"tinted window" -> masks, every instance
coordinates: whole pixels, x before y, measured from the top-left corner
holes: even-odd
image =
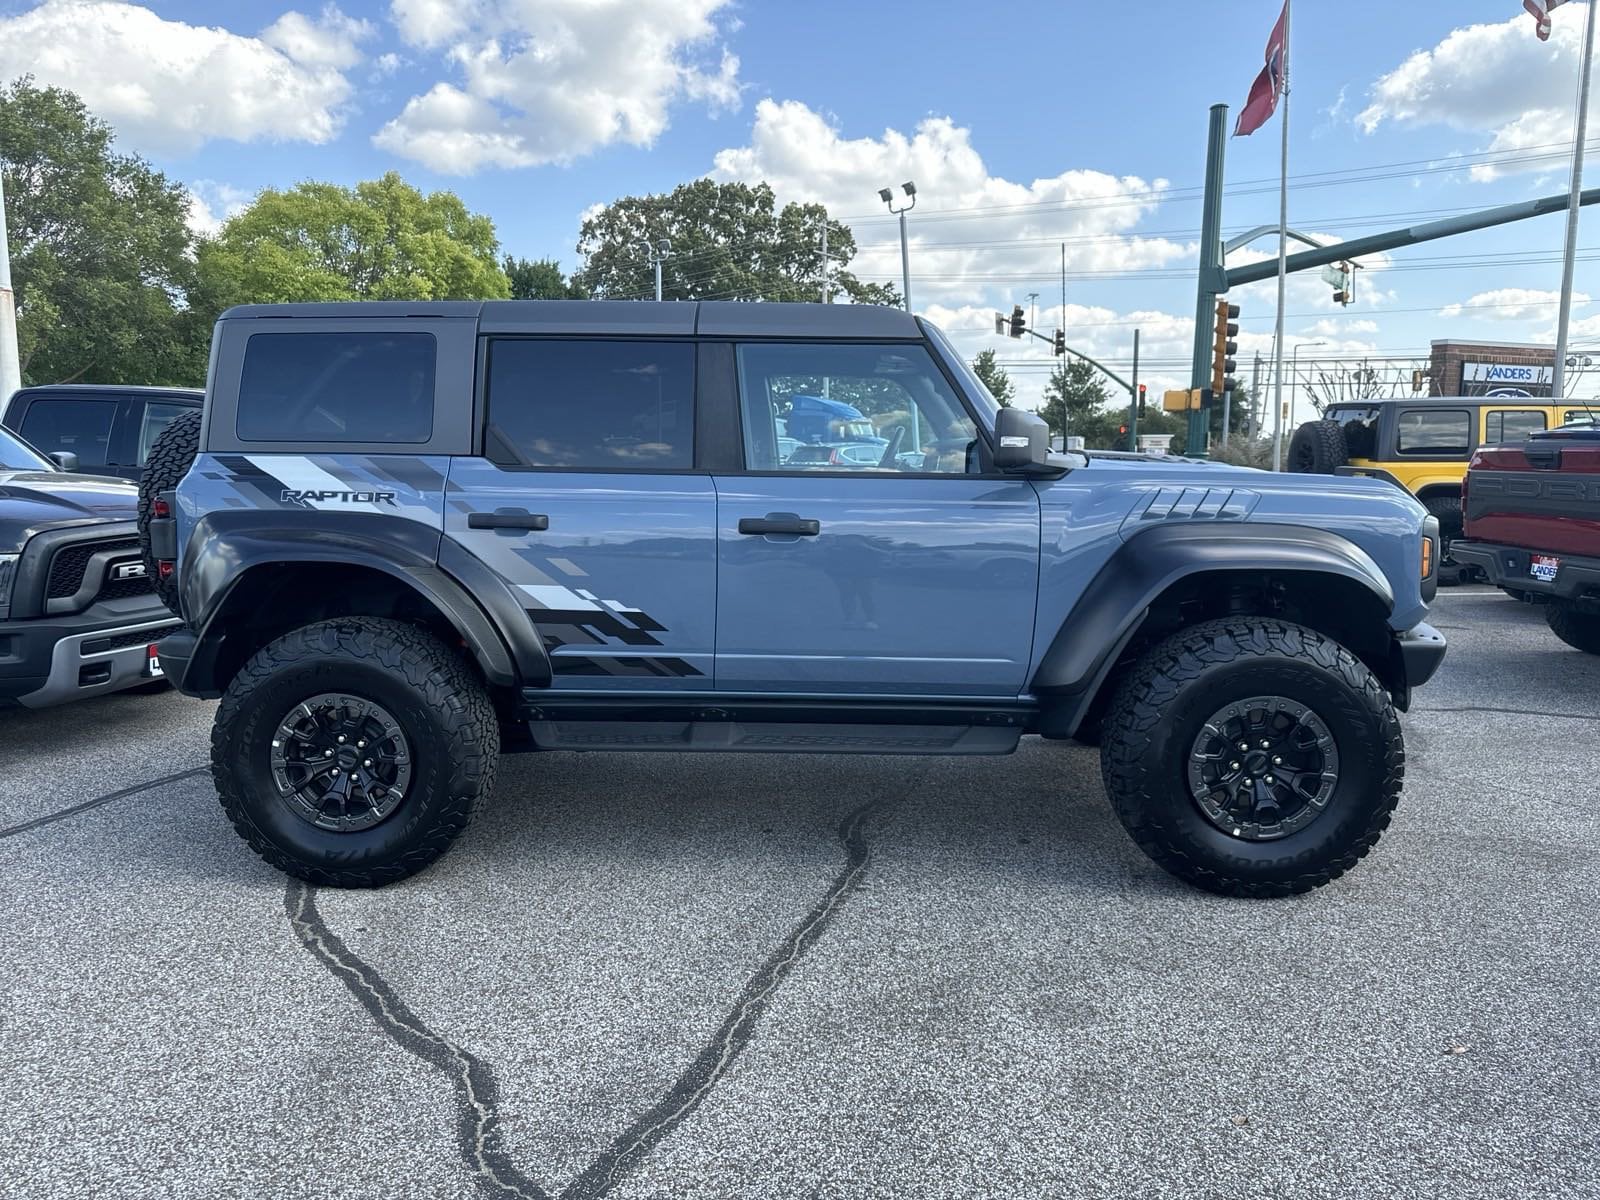
[[[54,470],[54,464],[34,453],[31,448],[4,429],[0,429],[0,468],[24,470]]]
[[[241,377],[236,428],[243,441],[421,443],[431,437],[435,381],[436,345],[432,333],[352,333],[254,334],[247,343]]]
[[[1398,432],[1398,451],[1403,454],[1434,456],[1443,458],[1467,456],[1471,443],[1471,414],[1465,410],[1416,410],[1400,414]]]
[[[1490,445],[1524,440],[1533,433],[1546,430],[1546,418],[1542,412],[1516,411],[1492,411],[1486,416],[1486,440]]]
[[[80,467],[106,466],[113,421],[118,407],[118,401],[106,399],[65,399],[43,398],[34,400],[26,412],[20,431],[26,440],[47,453],[70,452],[77,455]]]
[[[685,342],[571,341],[506,339],[491,342],[488,367],[486,456],[505,465],[583,469],[675,470],[693,468],[693,431],[694,345]]]
[[[1326,410],[1325,419],[1338,423],[1342,426],[1350,456],[1357,458],[1376,458],[1376,437],[1380,411],[1372,407],[1335,406]]]
[[[149,401],[144,406],[144,412],[140,427],[136,465],[144,466],[156,439],[176,418],[192,408],[187,406],[157,401]]]
[[[737,350],[747,469],[755,470],[902,472],[960,474],[977,470],[977,431],[972,419],[923,345],[811,344],[745,344]]]

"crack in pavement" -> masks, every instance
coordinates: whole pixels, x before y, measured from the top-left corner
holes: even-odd
[[[210,767],[199,767],[130,786],[100,797],[15,825],[0,829],[0,839],[11,837],[74,816],[151,789],[209,773]]]
[[[1525,716],[1586,721],[1600,721],[1600,715],[1553,712],[1549,711],[1494,707],[1472,706],[1413,706],[1410,712],[1463,713],[1472,713]]]
[[[774,993],[833,921],[868,869],[873,854],[864,834],[864,824],[891,804],[880,798],[857,807],[843,818],[837,831],[847,859],[825,894],[749,979],[727,1017],[662,1099],[641,1115],[596,1160],[560,1192],[560,1200],[601,1200],[702,1104],[748,1044]],[[490,1196],[550,1200],[552,1196],[514,1165],[501,1147],[498,1090],[492,1071],[480,1060],[431,1030],[401,1001],[381,975],[347,948],[323,921],[315,905],[316,888],[291,879],[285,893],[285,910],[299,942],[347,986],[385,1034],[404,1048],[452,1077],[458,1099],[458,1139],[464,1162]]]

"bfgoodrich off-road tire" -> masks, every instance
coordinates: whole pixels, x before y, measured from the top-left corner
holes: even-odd
[[[212,769],[222,807],[242,837],[267,863],[308,882],[348,887],[376,887],[410,876],[435,861],[467,827],[478,804],[491,790],[499,751],[499,726],[490,698],[462,659],[429,634],[400,622],[367,618],[328,620],[293,631],[257,652],[232,681],[219,706],[212,737]],[[376,714],[388,733],[368,734],[376,743],[386,735],[407,769],[403,784],[343,828],[323,827],[280,784],[285,730],[295,724],[317,732],[332,748],[340,716],[364,708]],[[351,775],[360,773],[362,763],[329,757]],[[398,793],[402,798],[379,818],[374,815]],[[345,754],[345,737],[340,734],[336,753]]]
[[[1558,638],[1569,646],[1592,655],[1600,655],[1600,616],[1578,611],[1562,600],[1552,600],[1546,605],[1545,614],[1548,625]]]
[[[201,418],[199,410],[181,414],[159,435],[152,447],[139,483],[136,518],[140,551],[147,575],[156,594],[175,615],[180,615],[176,574],[163,580],[151,551],[149,535],[150,508],[157,494],[175,488],[187,473],[197,453]]]
[[[1287,470],[1298,473],[1332,474],[1336,468],[1348,464],[1349,452],[1342,424],[1329,420],[1305,422],[1295,431],[1291,439],[1287,459]]]
[[[1387,826],[1400,795],[1404,772],[1404,740],[1388,696],[1365,666],[1339,645],[1311,630],[1275,619],[1241,617],[1213,621],[1184,630],[1152,649],[1121,684],[1105,720],[1102,767],[1106,790],[1120,821],[1145,853],[1168,872],[1204,890],[1239,897],[1275,897],[1308,891],[1338,877],[1369,852]],[[1260,697],[1282,698],[1286,706],[1305,709],[1331,739],[1337,754],[1337,779],[1320,810],[1305,825],[1281,836],[1239,837],[1207,815],[1191,787],[1190,766],[1214,719],[1237,703]]]

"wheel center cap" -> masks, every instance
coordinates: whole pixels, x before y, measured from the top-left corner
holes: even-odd
[[[336,751],[336,760],[341,768],[349,769],[354,767],[358,760],[358,752],[355,747],[348,745],[339,747]]]
[[[1262,751],[1256,751],[1249,754],[1244,763],[1249,774],[1258,775],[1264,774],[1270,765],[1270,761],[1267,754]]]

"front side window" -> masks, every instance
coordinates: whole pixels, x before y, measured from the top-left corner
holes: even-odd
[[[973,421],[923,345],[910,344],[742,344],[737,351],[747,469],[759,471],[818,471],[882,473],[963,474],[978,471],[977,431]]]
[[[585,470],[688,470],[694,466],[694,346],[686,342],[514,339],[493,340],[488,351],[486,456],[500,465]]]
[[[1488,413],[1486,419],[1486,444],[1499,444],[1526,440],[1531,434],[1546,430],[1546,418],[1543,412],[1516,410],[1501,410]]]
[[[107,464],[112,428],[118,406],[118,401],[107,399],[42,398],[34,401],[27,410],[20,432],[27,441],[48,453],[67,452],[75,454],[81,467],[102,466]]]
[[[1423,457],[1446,458],[1465,458],[1471,447],[1471,413],[1466,410],[1416,410],[1399,414],[1398,453]]]
[[[429,441],[432,432],[437,350],[434,335],[427,333],[352,332],[346,333],[257,333],[248,338],[239,390],[236,432],[241,441],[385,443],[417,444]]]

